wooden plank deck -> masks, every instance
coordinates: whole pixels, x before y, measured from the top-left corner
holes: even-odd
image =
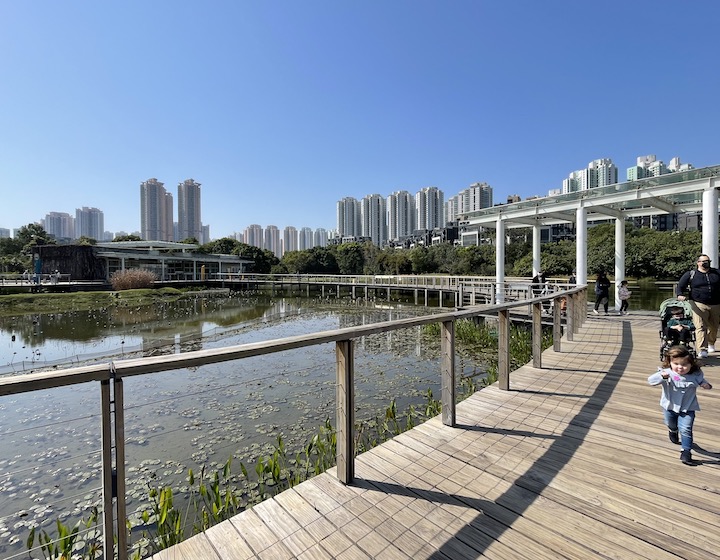
[[[427,560],[600,558],[660,560],[673,558],[698,559],[720,558],[720,353],[705,360],[705,375],[718,389],[698,392],[702,409],[695,422],[695,467],[679,463],[679,447],[669,442],[659,406],[660,388],[648,386],[646,379],[658,367],[658,320],[655,315],[590,317],[572,343],[563,339],[561,352],[545,351],[542,370],[526,365],[511,374],[511,391],[504,392],[493,386],[478,392],[457,407],[457,428],[445,427],[437,417],[356,458],[356,483],[344,487],[330,470],[176,546],[155,555],[152,560],[339,559]]]

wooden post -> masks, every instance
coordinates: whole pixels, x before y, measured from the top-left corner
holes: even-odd
[[[532,346],[533,367],[542,368],[542,313],[543,307],[542,302],[537,302],[532,304],[532,332],[531,336]]]
[[[354,415],[355,411],[354,398],[354,349],[352,340],[336,341],[336,424],[337,456],[337,477],[342,484],[350,484],[354,479]]]
[[[441,389],[442,421],[444,425],[454,427],[456,423],[456,409],[455,353],[454,321],[443,321],[441,324]]]
[[[575,332],[577,332],[576,326],[577,318],[577,311],[576,307],[577,301],[577,293],[567,297],[566,320],[566,337],[568,341],[573,341]]]
[[[127,517],[126,504],[126,498],[125,451],[124,420],[124,403],[123,380],[120,378],[115,380],[113,385],[114,407],[115,449],[115,477],[117,522],[118,560],[127,560],[128,538],[126,521]]]
[[[115,557],[114,546],[114,519],[113,494],[112,437],[111,399],[110,388],[110,380],[101,380],[101,454],[103,517],[103,543],[104,557],[110,559]]]
[[[510,360],[509,337],[509,310],[503,309],[498,312],[498,382],[500,390],[509,390],[509,376]]]
[[[562,324],[561,319],[561,312],[562,300],[565,298],[555,298],[553,308],[553,349],[556,353],[561,351]]]

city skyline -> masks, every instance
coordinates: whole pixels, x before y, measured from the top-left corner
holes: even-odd
[[[567,0],[543,4],[528,0],[506,3],[465,0],[326,3],[320,1],[263,3],[222,0],[207,6],[131,0],[121,6],[42,0],[31,3],[3,3],[0,13],[0,149],[0,228],[14,230],[53,212],[72,212],[81,207],[102,209],[107,231],[140,231],[140,204],[136,186],[152,176],[170,186],[194,176],[202,185],[202,218],[214,239],[229,236],[253,223],[335,229],[336,200],[376,193],[415,192],[431,184],[450,197],[478,181],[493,185],[498,202],[510,195],[543,196],[562,185],[568,174],[597,159],[612,159],[622,171],[644,154],[656,154],[667,163],[678,155],[700,168],[718,163],[714,132],[720,123],[714,95],[720,80],[714,69],[715,39],[680,22],[711,21],[720,14],[720,4],[706,0],[682,4],[667,0],[627,2],[610,0],[601,7]]]
[[[493,187],[484,182],[472,184],[455,195],[445,198],[442,190],[435,187],[423,187],[414,194],[407,191],[397,191],[386,196],[378,194],[365,195],[361,200],[351,197],[345,197],[336,203],[336,228],[313,228],[288,224],[280,228],[272,223],[264,227],[254,223],[225,236],[241,240],[248,244],[270,249],[280,256],[288,245],[306,248],[320,245],[316,236],[334,232],[337,237],[369,237],[375,245],[382,246],[387,240],[395,240],[413,233],[415,229],[431,230],[456,220],[458,216],[494,205],[520,201],[519,195],[511,194],[503,202],[493,203]],[[178,183],[178,220],[173,222],[173,197],[155,177],[140,184],[141,227],[139,231],[103,232],[107,234],[136,234],[147,240],[180,241],[193,236],[202,243],[221,238],[208,236],[209,225],[202,223],[200,183],[191,178]],[[672,157],[667,165],[653,154],[636,157],[636,164],[627,168],[623,177],[613,161],[607,158],[590,161],[586,168],[571,172],[562,183],[562,188],[556,188],[541,196],[551,196],[669,173],[694,169],[692,163],[682,163],[678,156]],[[53,211],[37,222],[58,238],[72,238],[75,219],[67,213]],[[180,197],[188,198],[188,189],[192,194],[193,218],[200,230],[192,235],[181,226],[180,215],[189,213],[181,208]],[[262,231],[267,232],[268,228],[273,228],[287,237],[286,229],[294,230],[296,238],[292,243],[278,241],[267,246]],[[76,208],[76,216],[94,214],[95,231],[102,231],[103,212],[96,208]],[[422,217],[429,192],[439,197],[434,206],[436,210],[433,220],[425,223]],[[299,234],[311,230],[314,244],[300,239]],[[260,242],[254,242],[256,235],[247,233],[253,228],[261,228]],[[110,241],[112,236],[94,237],[99,241]],[[93,237],[85,232],[74,237]],[[11,232],[8,228],[0,227],[0,231]],[[248,234],[253,241],[244,241]]]

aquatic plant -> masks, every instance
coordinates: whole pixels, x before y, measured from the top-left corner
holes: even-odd
[[[51,536],[46,530],[41,530],[37,536],[38,543],[43,556],[47,560],[93,560],[102,556],[102,534],[99,527],[98,507],[93,507],[88,518],[79,520],[75,525],[71,526],[63,523],[60,519],[56,519],[56,536]],[[35,547],[36,526],[30,530],[26,543],[28,550],[32,552]]]

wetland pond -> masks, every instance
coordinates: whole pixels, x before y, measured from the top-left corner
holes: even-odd
[[[234,469],[241,461],[251,472],[258,458],[270,454],[280,435],[291,455],[303,448],[326,420],[335,421],[335,344],[325,344],[286,352],[199,367],[131,377],[124,381],[128,514],[132,524],[138,526],[140,513],[149,508],[147,484],[183,487],[190,467],[197,473],[203,465],[216,471],[232,456]],[[427,314],[445,310],[401,304],[317,300],[230,296],[222,298],[200,297],[144,307],[111,307],[100,310],[0,318],[0,375],[5,376],[90,363],[235,345]],[[0,558],[26,558],[25,539],[34,525],[52,532],[56,518],[70,524],[87,515],[91,507],[100,504],[100,387],[97,382],[0,398]],[[355,339],[356,421],[381,417],[394,398],[399,411],[424,406],[428,389],[439,399],[439,340],[417,327]],[[457,356],[457,375],[483,375],[475,361]]]

